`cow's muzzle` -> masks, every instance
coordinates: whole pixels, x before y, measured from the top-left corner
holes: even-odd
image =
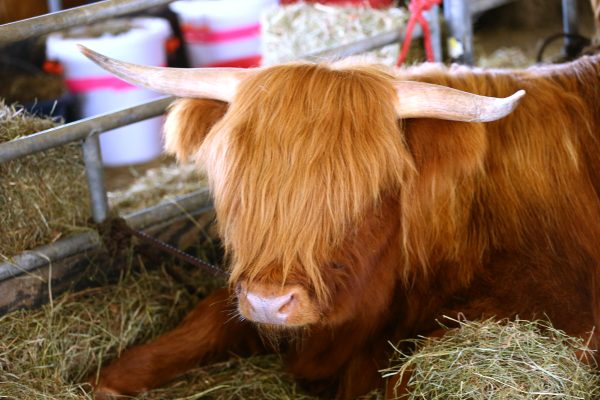
[[[313,300],[311,300],[307,292],[303,287],[296,285],[274,285],[259,283],[250,283],[242,282],[237,286],[238,306],[240,314],[249,320],[260,323],[285,327],[297,327],[312,324],[318,321],[319,317],[318,310]]]

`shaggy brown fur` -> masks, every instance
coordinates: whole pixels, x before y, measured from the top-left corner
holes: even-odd
[[[436,317],[461,313],[470,319],[491,317],[546,317],[569,334],[588,337],[594,328],[600,328],[600,109],[600,57],[587,57],[570,64],[517,71],[496,71],[428,65],[397,71],[368,67],[344,67],[295,64],[269,68],[244,82],[229,107],[206,100],[182,100],[172,109],[166,131],[168,148],[181,158],[196,157],[207,171],[214,194],[220,231],[231,261],[233,288],[239,279],[304,285],[313,295],[322,317],[294,345],[281,347],[291,372],[325,397],[351,398],[383,384],[377,370],[387,365],[389,347],[386,342],[437,333]],[[422,119],[396,121],[393,80],[416,80],[436,83],[483,95],[503,97],[525,88],[527,95],[515,112],[502,120],[484,124]],[[131,360],[134,354],[161,352],[166,360],[149,361],[142,373],[130,362],[118,360],[102,372],[98,392],[115,388],[124,393],[137,393],[150,368],[158,382],[173,377],[159,363],[188,359],[191,348],[205,349],[196,361],[208,362],[207,349],[213,347],[212,357],[220,357],[224,348],[256,350],[256,330],[241,337],[226,335],[205,339],[208,330],[225,323],[224,329],[239,329],[240,321],[228,319],[225,306],[219,320],[214,311],[206,328],[182,329],[178,348],[161,340],[129,351],[122,360]],[[597,334],[590,342],[595,349],[600,345]]]
[[[363,218],[366,208],[379,201],[381,194],[398,186],[410,161],[402,136],[398,135],[394,107],[395,92],[389,83],[391,77],[377,71],[331,70],[311,65],[273,67],[244,82],[230,110],[207,136],[199,151],[199,156],[206,169],[213,189],[221,234],[227,251],[231,256],[231,282],[238,282],[242,276],[250,280],[273,273],[268,270],[274,265],[285,280],[291,274],[305,278],[320,300],[324,301],[329,293],[320,271],[332,259],[334,251],[339,248],[347,230]]]

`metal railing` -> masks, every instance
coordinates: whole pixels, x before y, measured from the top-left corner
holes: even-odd
[[[82,252],[96,249],[102,246],[102,239],[96,230],[76,234],[62,238],[53,243],[39,247],[32,251],[27,251],[15,256],[12,260],[5,262],[0,262],[0,281],[14,277],[24,273],[28,273],[49,263],[63,259]],[[143,229],[167,221],[171,221],[179,217],[183,218],[195,217],[211,209],[211,203],[208,189],[203,189],[178,198],[170,202],[158,205],[132,213],[125,217],[128,225],[135,229]]]
[[[105,219],[108,213],[107,198],[104,186],[103,171],[98,140],[98,135],[109,130],[157,116],[163,114],[168,105],[173,101],[174,97],[165,97],[128,108],[81,120],[43,131],[15,140],[0,144],[0,163],[12,160],[24,156],[67,144],[74,141],[83,140],[83,156],[90,193],[93,217],[95,222],[100,223]]]
[[[82,6],[63,11],[57,12],[2,25],[0,25],[0,46],[6,44],[57,31],[72,27],[141,11],[156,6],[165,5],[175,0],[104,0],[90,5]]]

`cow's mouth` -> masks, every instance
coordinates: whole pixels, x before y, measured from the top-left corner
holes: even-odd
[[[318,322],[319,318],[318,308],[305,289],[298,285],[276,285],[242,282],[237,286],[238,307],[240,314],[247,319],[258,323],[283,327],[297,327],[309,325]]]

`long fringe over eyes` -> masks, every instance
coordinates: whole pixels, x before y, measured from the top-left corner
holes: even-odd
[[[412,162],[398,129],[394,108],[396,94],[391,83],[393,78],[385,72],[372,68],[337,69],[307,64],[276,66],[243,83],[229,111],[208,135],[199,153],[213,187],[221,234],[227,252],[231,258],[231,283],[243,279],[280,278],[283,285],[289,277],[303,277],[321,302],[327,300],[328,292],[320,271],[324,264],[331,262],[342,241],[377,203],[382,193],[400,187]]]

